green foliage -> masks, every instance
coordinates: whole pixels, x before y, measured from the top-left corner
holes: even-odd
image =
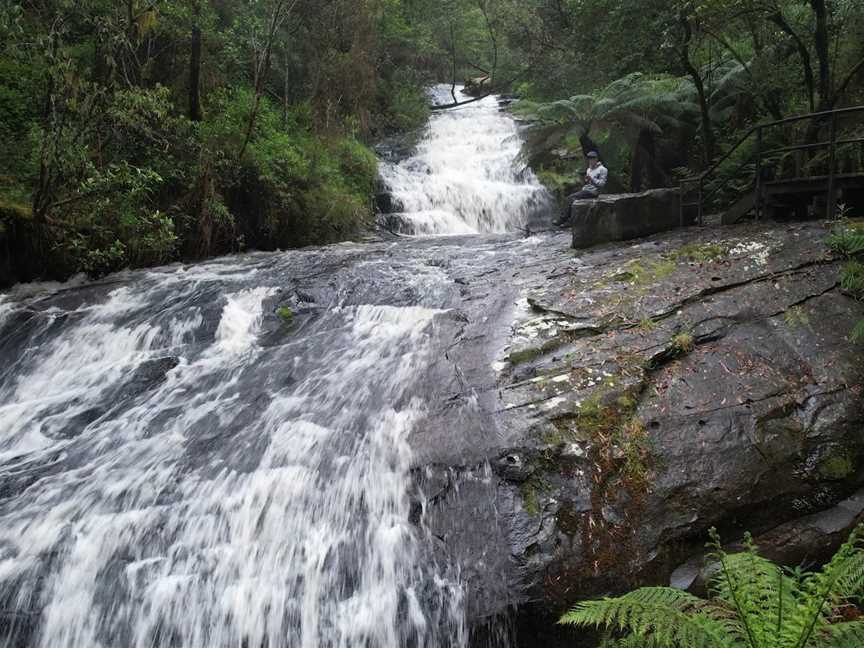
[[[676,355],[685,355],[693,351],[695,347],[695,340],[692,334],[687,332],[682,332],[674,335],[670,343],[670,350]]]
[[[418,128],[425,124],[430,114],[428,97],[423,87],[423,77],[406,69],[400,69],[395,71],[392,77],[383,82],[381,91],[382,96],[386,97],[385,105],[381,113],[381,128],[385,131],[406,131]]]
[[[642,588],[619,597],[583,602],[561,617],[560,623],[586,627],[604,628],[609,631],[604,647],[647,646],[655,648],[851,648],[860,646],[864,636],[864,620],[844,621],[838,610],[854,602],[864,589],[864,551],[861,546],[864,528],[858,527],[822,571],[811,573],[785,570],[760,556],[748,534],[743,553],[729,554],[722,549],[719,538],[712,528],[709,562],[713,571],[710,583],[710,599],[704,600],[676,589],[661,587]]]
[[[864,230],[862,230],[861,221],[850,220],[847,216],[847,210],[844,205],[841,211],[841,218],[826,241],[826,245],[834,253],[847,259],[840,272],[840,281],[841,289],[856,300],[864,301]],[[853,329],[850,336],[853,342],[864,342],[864,320],[860,320]]]
[[[635,147],[643,130],[657,134],[680,128],[694,107],[687,85],[682,80],[667,76],[650,76],[639,73],[633,73],[614,81],[595,93],[575,95],[569,98],[546,103],[520,101],[513,106],[513,113],[531,123],[526,147],[529,163],[538,163],[554,149],[574,153],[577,145],[583,150],[585,140],[604,142],[604,150],[610,153],[619,145],[629,149]]]
[[[856,260],[852,260],[845,264],[841,270],[840,279],[841,277],[841,288],[855,298],[859,300],[864,299],[864,264]]]
[[[676,270],[676,264],[672,259],[658,258],[659,259],[638,260],[632,261],[626,264],[622,269],[612,276],[613,280],[630,284],[636,286],[645,287],[653,285],[659,281],[671,275]]]
[[[295,316],[294,312],[291,308],[286,306],[282,306],[277,309],[276,313],[284,322],[289,324],[293,322]]]
[[[657,323],[651,318],[645,318],[639,322],[637,328],[641,331],[646,332],[651,332],[657,328]]]
[[[183,3],[172,0],[139,8],[130,25],[126,4],[91,0],[75,3],[62,1],[31,11],[9,2],[0,9],[0,138],[20,145],[0,147],[0,201],[11,204],[28,203],[45,239],[33,248],[50,250],[52,267],[60,275],[82,270],[98,274],[121,268],[237,250],[248,244],[267,249],[344,240],[371,222],[377,160],[366,143],[373,132],[419,126],[428,116],[424,87],[430,80],[421,69],[423,55],[441,56],[427,22],[414,20],[420,10],[404,0],[385,0],[359,5],[349,0],[288,3],[260,2],[242,8],[223,3]],[[199,108],[193,115],[190,70],[194,65],[196,34],[202,62],[197,98]]]
[[[705,263],[718,260],[723,258],[728,254],[729,246],[713,243],[705,243],[703,244],[693,243],[682,246],[670,254],[668,257],[676,261],[701,263]]]
[[[864,254],[864,232],[851,228],[841,227],[834,231],[826,241],[826,245],[835,253],[839,255],[849,257]]]

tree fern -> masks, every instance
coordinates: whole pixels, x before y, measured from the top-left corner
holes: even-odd
[[[612,138],[632,144],[642,129],[657,133],[669,128],[680,127],[697,110],[684,81],[674,77],[645,75],[634,73],[612,82],[597,93],[576,95],[548,103],[518,102],[513,109],[515,113],[532,122],[527,139],[528,149],[539,154],[561,145],[571,138],[588,136],[602,131],[611,133]]]
[[[730,555],[723,552],[717,532],[712,530],[712,553],[708,555],[710,561],[717,564],[718,568],[710,583],[713,594],[735,610],[750,644],[754,646],[771,645],[767,639],[779,633],[785,622],[796,606],[796,597],[799,592],[798,583],[783,572],[782,568],[757,554],[755,546],[749,534],[745,538],[746,551]]]
[[[566,624],[610,628],[614,630],[629,632],[632,637],[637,637],[658,646],[686,646],[690,648],[731,648],[742,645],[740,628],[725,610],[684,592],[670,588],[651,587],[639,589],[619,597],[581,603],[561,618],[560,622]],[[621,646],[620,641],[611,645]]]
[[[730,555],[722,549],[716,532],[712,529],[709,560],[714,570],[709,585],[711,599],[704,600],[679,590],[661,587],[642,588],[619,597],[580,603],[560,618],[560,623],[586,627],[605,628],[608,632],[600,648],[862,648],[864,644],[864,620],[844,621],[838,610],[850,607],[850,600],[864,592],[864,550],[862,546],[863,526],[856,529],[823,570],[813,573],[787,570],[758,555],[757,548],[749,536],[745,537],[745,551]]]
[[[864,644],[864,621],[853,621],[851,622],[839,623],[831,625],[824,629],[821,635],[818,639],[819,643],[817,645],[824,648],[861,648]]]

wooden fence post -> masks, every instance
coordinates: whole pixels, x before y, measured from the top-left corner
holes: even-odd
[[[827,203],[826,214],[829,221],[834,218],[836,211],[835,184],[836,151],[837,133],[837,111],[831,113],[830,132],[829,157],[828,182]]]

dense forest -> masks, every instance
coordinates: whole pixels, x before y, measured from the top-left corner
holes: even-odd
[[[513,111],[530,124],[526,158],[550,189],[562,190],[574,181],[574,158],[588,145],[602,150],[618,190],[666,186],[714,161],[746,128],[759,121],[864,102],[864,6],[857,0],[448,0],[433,2],[415,0],[35,0],[4,4],[0,12],[0,236],[5,280],[109,271],[246,249],[270,249],[345,240],[373,224],[376,158],[371,146],[389,136],[421,128],[430,113],[425,88],[436,82],[473,84],[473,94],[513,93],[521,98]],[[454,91],[454,104],[466,100]]]

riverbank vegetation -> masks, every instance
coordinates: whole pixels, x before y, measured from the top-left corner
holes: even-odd
[[[606,629],[608,633],[602,645],[606,648],[738,648],[856,648],[864,644],[864,624],[858,604],[864,588],[864,551],[862,547],[862,527],[858,527],[830,561],[819,572],[807,573],[799,569],[785,569],[760,556],[750,536],[745,537],[744,551],[735,554],[724,551],[716,531],[712,530],[711,551],[708,557],[710,599],[705,600],[681,590],[665,587],[642,588],[619,597],[581,603],[561,618],[561,623]]]
[[[422,126],[430,113],[425,88],[436,81],[453,84],[453,104],[466,100],[454,87],[467,81],[473,95],[516,92],[515,114],[530,123],[526,158],[552,190],[571,188],[585,148],[600,148],[611,170],[611,190],[634,190],[674,184],[678,177],[706,168],[756,122],[864,102],[864,5],[853,0],[444,0],[432,3],[409,0],[155,0],[31,0],[4,4],[0,12],[0,135],[6,143],[0,154],[0,283],[39,276],[64,276],[77,270],[99,274],[128,265],[144,265],[252,248],[269,249],[335,241],[355,236],[372,223],[376,159],[369,146],[393,134]],[[735,155],[719,180],[734,183]],[[840,156],[858,155],[858,148],[846,147]],[[805,136],[818,140],[819,123]],[[860,135],[861,123],[843,126]],[[819,164],[820,149],[808,163]]]
[[[63,277],[77,270],[99,275],[128,265],[138,266],[254,248],[269,249],[335,241],[353,236],[372,223],[372,200],[377,160],[369,145],[390,133],[420,127],[429,114],[425,89],[434,80],[435,64],[442,56],[431,34],[435,16],[409,0],[250,0],[238,3],[219,0],[108,1],[33,0],[0,7],[0,197],[0,284],[38,277]]]
[[[680,175],[701,171],[728,150],[749,127],[760,122],[864,103],[864,4],[848,0],[721,0],[716,2],[643,0],[563,2],[529,1],[533,18],[527,31],[511,30],[512,37],[524,47],[534,73],[517,86],[526,99],[517,112],[535,124],[529,153],[534,164],[555,175],[573,164],[566,157],[580,155],[587,146],[601,148],[613,172],[616,189],[635,190],[673,184]],[[782,141],[818,140],[820,126],[827,132],[828,122],[793,125],[775,134]],[[740,159],[734,158],[718,174],[723,182],[735,182],[733,175]],[[840,125],[852,136],[861,136],[861,119]],[[808,163],[819,164],[828,152],[821,148]],[[858,149],[852,145],[840,151],[841,156],[858,156]]]

